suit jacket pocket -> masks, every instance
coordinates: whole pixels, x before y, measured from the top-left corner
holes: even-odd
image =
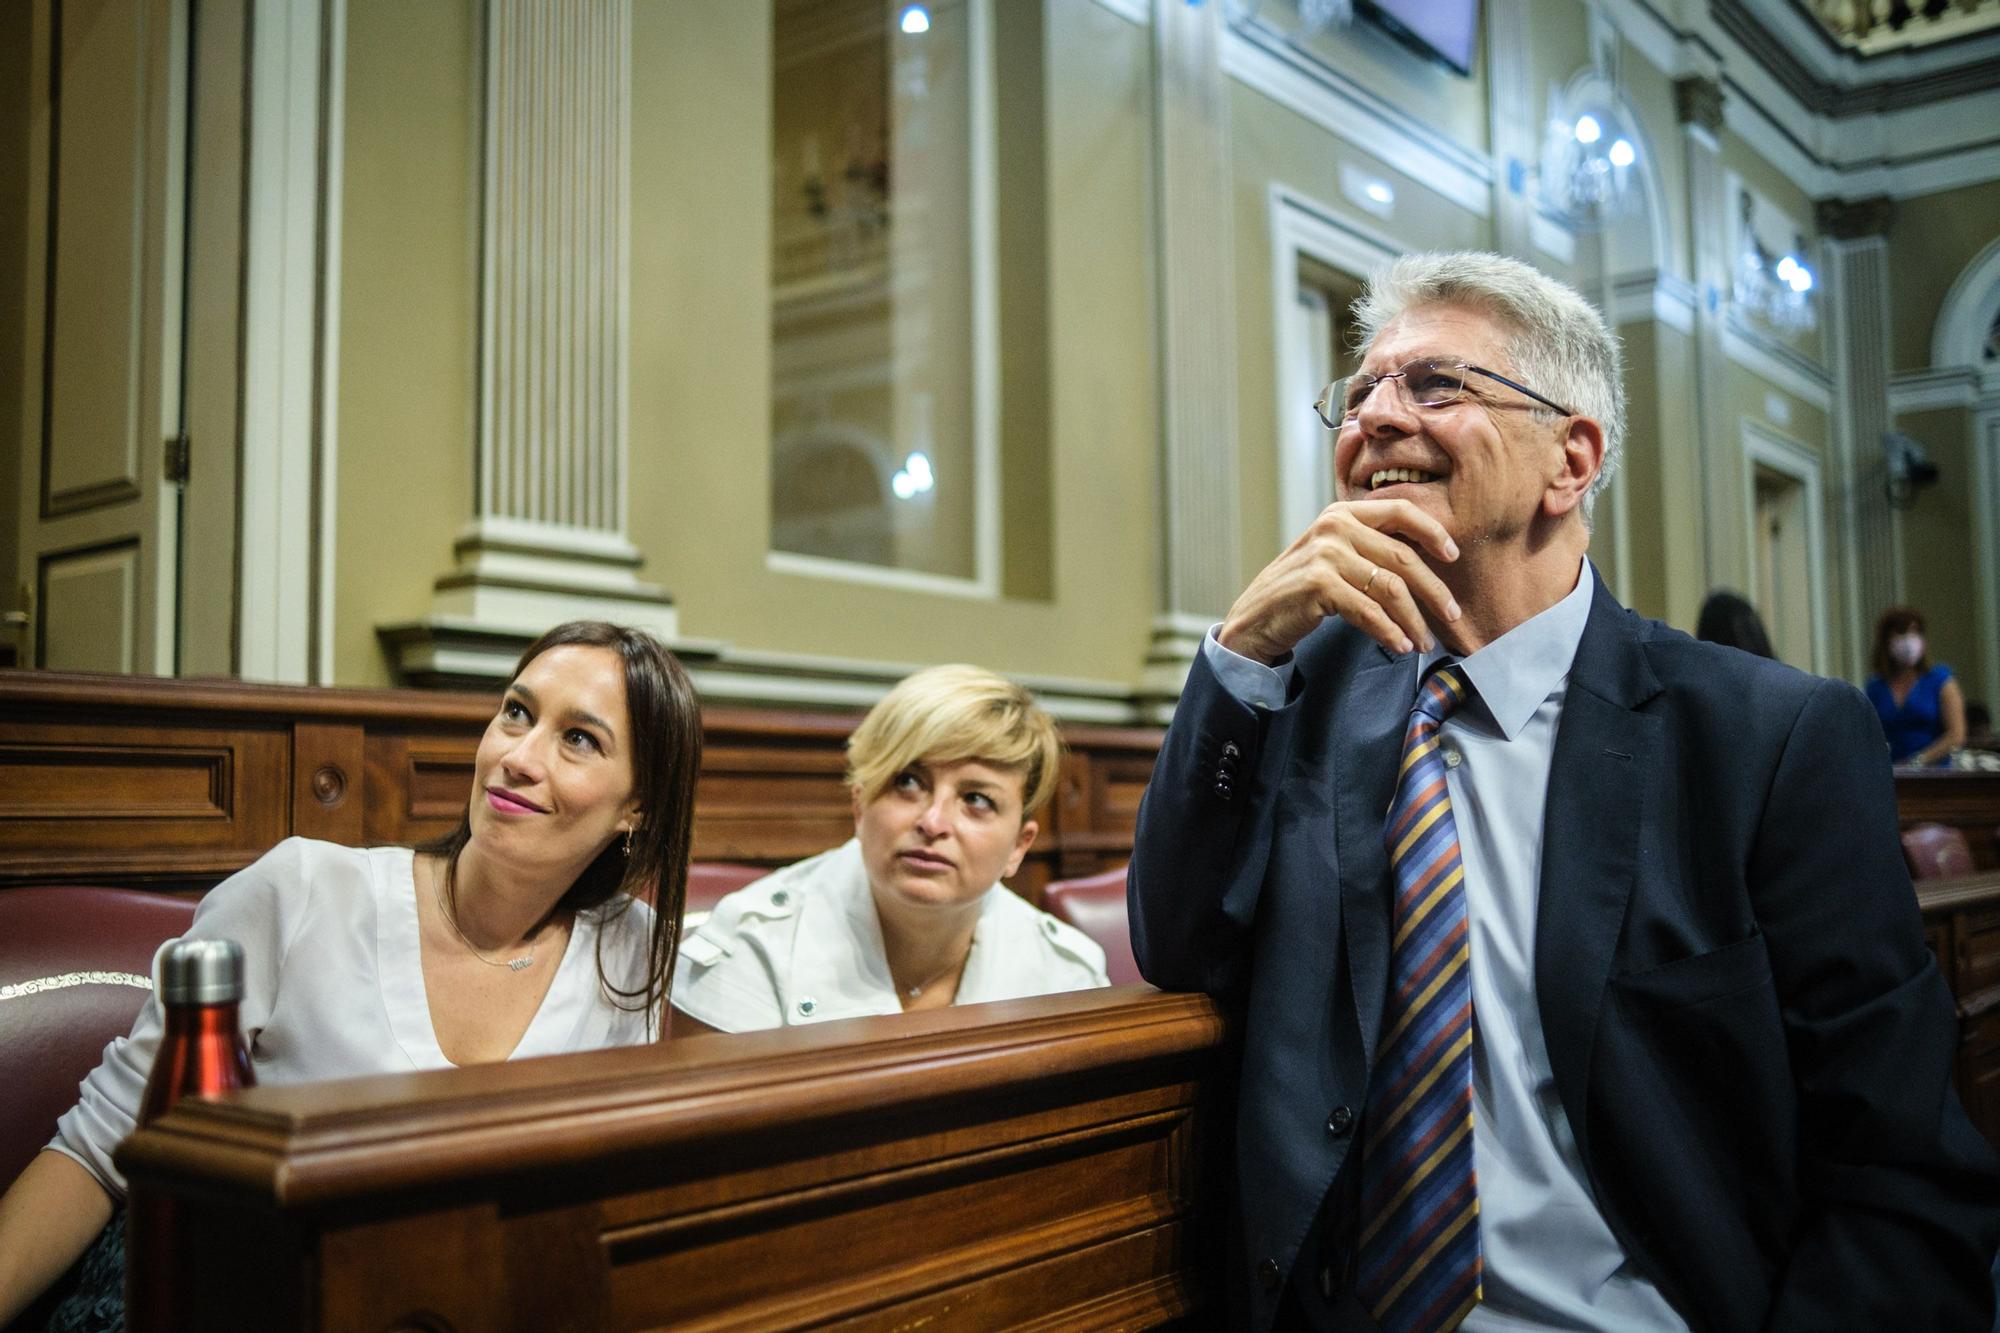
[[[1707,952],[1623,974],[1615,978],[1613,986],[1648,1010],[1661,1011],[1704,1005],[1772,985],[1772,976],[1768,954],[1761,932],[1755,932],[1748,937]]]

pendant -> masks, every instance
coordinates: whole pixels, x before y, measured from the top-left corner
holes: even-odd
[[[507,965],[510,970],[517,972],[531,966],[533,962],[533,954],[527,956],[516,958],[508,961]]]

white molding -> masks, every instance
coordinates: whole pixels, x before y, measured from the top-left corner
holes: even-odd
[[[1575,263],[1576,231],[1560,218],[1538,206],[1533,208],[1529,217],[1529,240],[1536,250],[1566,266]]]
[[[1148,0],[1096,0],[1097,4],[1103,9],[1141,27],[1151,26],[1151,12]]]
[[[1975,366],[1954,366],[1896,373],[1891,376],[1888,387],[1889,409],[1892,417],[1953,408],[1975,409],[1983,398],[1981,373]]]
[[[1725,118],[1728,128],[1809,196],[1859,198],[1879,194],[1907,198],[1984,182],[2000,174],[2000,145],[1955,148],[1937,140],[1943,126],[1965,138],[1985,139],[2000,112],[2000,94],[1986,93],[1953,100],[1945,121],[1940,106],[1911,107],[1890,112],[1833,117],[1811,112],[1715,21],[1705,4],[1662,5],[1658,0],[1593,0],[1648,63],[1671,79],[1695,74],[1725,83]],[[1901,60],[1913,75],[1930,64],[1962,61],[1964,52],[1916,52],[1869,59],[1865,65],[1829,52],[1809,30],[1804,41],[1791,43],[1827,82],[1844,86],[1881,78],[1885,60]],[[1768,24],[1774,13],[1786,22],[1805,23],[1784,0],[1748,0]]]
[[[315,551],[317,560],[316,649],[312,680],[326,686],[335,680],[336,549],[338,505],[338,427],[341,266],[344,177],[345,71],[347,0],[322,0],[325,6],[325,86],[323,95],[319,201],[321,228],[319,311],[318,429],[317,436],[319,522],[316,526]]]
[[[1298,268],[1301,255],[1364,280],[1392,262],[1404,249],[1374,230],[1342,217],[1337,210],[1275,181],[1268,190],[1272,262],[1272,316],[1275,328],[1275,367],[1278,516],[1277,549],[1284,549],[1334,497],[1322,483],[1330,477],[1331,434],[1306,424],[1295,430],[1286,427],[1293,413],[1308,412],[1312,398],[1325,381],[1298,363],[1288,316],[1298,298]]]
[[[1758,464],[1798,481],[1805,491],[1804,503],[1807,519],[1807,576],[1809,581],[1812,624],[1812,671],[1825,675],[1830,669],[1828,647],[1827,572],[1824,504],[1823,459],[1806,443],[1776,431],[1751,418],[1741,420],[1742,456],[1741,466],[1746,534],[1746,554],[1752,592],[1758,586],[1755,487],[1755,470]]]
[[[1825,369],[1804,356],[1743,323],[1733,310],[1723,323],[1722,339],[1725,352],[1730,360],[1776,387],[1794,395],[1822,412],[1832,412],[1833,390],[1831,377]]]
[[[980,600],[998,600],[998,585],[986,580],[964,578],[785,551],[766,551],[764,563],[767,570],[774,573],[893,588],[913,592]]]
[[[1980,365],[1988,335],[2000,313],[2000,237],[1994,238],[1957,274],[1939,310],[1931,345],[1931,364],[1935,367]]]
[[[1482,218],[1492,214],[1495,172],[1489,155],[1476,151],[1406,113],[1391,101],[1297,48],[1269,26],[1253,19],[1225,25],[1222,35],[1222,66],[1226,75],[1318,125],[1456,205]]]
[[[1789,0],[1737,0],[1754,19],[1798,56],[1822,82],[1849,88],[1891,77],[1912,78],[1956,68],[1982,48],[1988,57],[2000,55],[2000,41],[1991,33],[1960,37],[1948,46],[1909,47],[1862,56],[1835,47],[1797,5]]]
[[[662,642],[677,654],[704,702],[784,707],[864,709],[876,703],[902,678],[932,663],[862,659],[737,648],[727,642],[662,635]],[[383,628],[380,632],[405,678],[450,678],[455,682],[507,680],[521,651],[540,631],[511,632],[469,619],[436,618]],[[1063,676],[1006,673],[1034,693],[1044,709],[1061,721],[1130,726],[1147,718],[1147,706],[1129,683]]]
[[[997,593],[1001,566],[999,424],[1001,394],[998,251],[998,221],[997,108],[994,81],[994,0],[975,0],[969,5],[971,173],[972,357],[975,582],[990,595]]]
[[[1667,326],[1686,336],[1693,334],[1697,296],[1692,284],[1669,273],[1628,274],[1613,280],[1612,313],[1614,325],[1651,321]]]
[[[314,666],[308,655],[315,576],[311,555],[315,524],[330,525],[332,517],[316,494],[313,446],[319,200],[321,11],[318,0],[257,0],[252,19],[243,347],[243,445],[241,459],[240,675],[246,679],[306,684]]]
[[[1978,595],[1976,618],[1984,661],[1983,696],[1990,703],[2000,699],[2000,406],[1983,411],[1973,424],[1974,534],[1977,556],[1974,573]]]

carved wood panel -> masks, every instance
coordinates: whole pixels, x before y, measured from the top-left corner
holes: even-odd
[[[358,691],[0,671],[0,883],[101,882],[202,890],[293,833],[355,844],[416,843],[449,832],[466,808],[477,744],[494,706],[493,696],[410,690]],[[839,844],[853,834],[852,802],[843,781],[845,739],[859,716],[719,708],[705,711],[703,768],[696,802],[694,858],[775,867]],[[1147,730],[1078,726],[1064,729],[1068,753],[1038,841],[1010,886],[1033,902],[1050,879],[1094,873],[1129,860],[1136,806],[1160,739]]]

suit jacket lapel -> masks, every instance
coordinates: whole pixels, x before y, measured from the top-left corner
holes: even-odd
[[[1391,894],[1385,828],[1408,717],[1415,694],[1417,654],[1393,657],[1384,652],[1370,666],[1355,673],[1334,714],[1341,720],[1338,766],[1337,847],[1341,892],[1342,931],[1366,1070],[1372,1068],[1386,992],[1389,959]]]
[[[1650,785],[1663,770],[1661,721],[1639,709],[1661,690],[1638,640],[1639,621],[1612,599],[1600,581],[1569,680],[1554,750],[1546,804],[1536,932],[1536,987],[1544,1034],[1557,1088],[1584,1159],[1588,1161],[1587,1085],[1594,1039],[1617,944],[1649,827]]]

